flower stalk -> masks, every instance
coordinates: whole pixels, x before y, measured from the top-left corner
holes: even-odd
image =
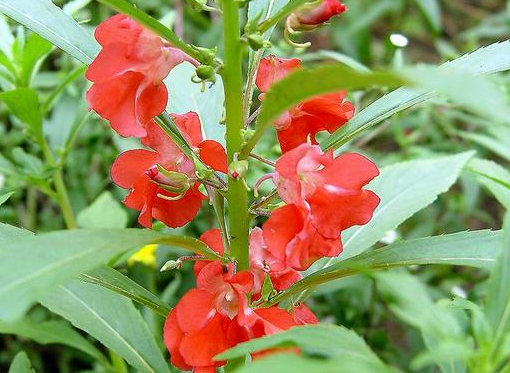
[[[240,35],[239,12],[237,4],[234,0],[223,0],[224,50],[224,66],[221,72],[224,82],[225,91],[226,123],[227,156],[229,164],[234,161],[242,146],[243,140],[242,132],[244,125],[243,107],[242,66],[242,45]],[[229,232],[231,255],[237,262],[237,270],[245,270],[249,268],[248,238],[249,222],[247,189],[242,178],[236,179],[229,177],[227,197],[229,218]]]

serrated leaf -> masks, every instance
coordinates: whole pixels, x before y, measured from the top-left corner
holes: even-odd
[[[88,207],[80,211],[77,217],[77,222],[79,227],[88,229],[101,228],[124,228],[127,226],[128,218],[127,212],[123,208],[119,202],[112,196],[110,192],[105,191]]]
[[[327,149],[331,148],[335,149],[346,143],[361,133],[397,113],[435,97],[437,93],[431,91],[427,92],[421,92],[406,88],[400,88],[377,100],[356,115],[350,121],[321,143],[322,149]],[[510,41],[506,41],[501,43],[496,43],[489,46],[480,48],[476,51],[444,64],[442,66],[457,70],[474,75],[483,75],[492,74],[510,69]]]
[[[77,230],[59,231],[33,236],[21,237],[13,242],[2,245],[0,253],[0,303],[4,306],[0,307],[0,318],[9,321],[21,316],[37,298],[53,289],[71,278],[107,262],[118,255],[127,251],[150,244],[167,244],[187,249],[216,258],[215,254],[200,241],[189,237],[164,235],[153,231],[136,229],[103,229],[99,230]]]
[[[66,322],[56,320],[41,322],[36,322],[27,318],[12,322],[7,322],[0,320],[0,334],[12,334],[20,336],[24,338],[30,339],[40,344],[60,344],[72,347],[85,353],[97,360],[107,364],[109,362],[102,353],[91,343],[77,332]]]
[[[90,64],[99,51],[99,46],[91,35],[87,32],[75,21],[67,14],[49,0],[26,1],[12,0],[0,0],[0,12],[4,14],[30,29],[85,64]]]
[[[109,290],[95,285],[74,280],[66,285],[62,285],[50,293],[43,296],[39,299],[44,306],[68,320],[76,327],[83,330],[122,357],[137,370],[143,373],[171,373],[147,325],[131,301]]]
[[[323,269],[310,274],[294,284],[284,292],[270,299],[272,305],[287,297],[286,293],[292,295],[299,294],[303,291],[331,281],[362,273],[370,273],[377,270],[382,270],[397,267],[416,265],[441,264],[452,265],[461,265],[486,268],[490,268],[495,262],[501,238],[501,233],[487,230],[469,232],[459,232],[454,234],[409,240],[390,245],[383,248],[367,252],[329,266]]]
[[[504,219],[502,232],[503,237],[499,246],[500,251],[495,265],[490,276],[487,287],[486,304],[485,311],[495,333],[494,344],[501,343],[502,338],[510,329],[510,288],[508,284],[510,281],[510,213],[507,212]]]
[[[506,94],[486,77],[481,75],[472,75],[445,65],[441,68],[426,66],[420,66],[414,68],[404,69],[403,74],[410,80],[414,82],[425,92],[433,91],[446,97],[452,102],[462,106],[468,110],[477,114],[484,118],[490,118],[497,122],[501,121],[510,116],[510,111]]]
[[[477,180],[491,191],[499,202],[508,210],[510,209],[510,172],[503,167],[496,163],[488,160],[475,158],[468,163],[466,170],[474,174]]]

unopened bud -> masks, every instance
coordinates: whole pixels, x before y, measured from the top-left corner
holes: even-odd
[[[347,7],[340,0],[316,0],[304,4],[303,6],[299,8],[288,17],[286,25],[290,30],[288,31],[307,31],[315,29],[331,19],[332,17],[347,11]]]
[[[180,194],[186,192],[191,186],[191,182],[187,174],[173,171],[169,171],[165,169],[159,165],[154,165],[144,173],[162,188],[170,192]]]
[[[213,67],[208,65],[201,65],[196,68],[196,74],[199,79],[204,80],[216,81],[215,71]]]
[[[228,170],[229,174],[234,180],[239,180],[237,179],[243,178],[248,170],[248,162],[245,160],[234,160],[229,166]]]
[[[248,43],[252,49],[256,51],[264,47],[265,47],[264,39],[262,35],[259,33],[255,33],[247,36]]]
[[[161,267],[160,272],[168,271],[181,268],[183,263],[182,261],[178,259],[179,260],[170,260],[168,261]]]

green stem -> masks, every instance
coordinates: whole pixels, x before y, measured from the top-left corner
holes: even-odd
[[[55,167],[57,170],[53,172],[53,180],[56,194],[55,198],[62,212],[65,224],[68,229],[72,229],[77,228],[74,213],[72,209],[66,186],[65,185],[62,172],[59,166],[56,164],[54,156],[49,148],[44,136],[41,136],[40,143],[45,158],[47,162],[51,167]]]
[[[274,15],[263,22],[259,25],[258,29],[261,33],[265,32],[292,13],[294,10],[310,0],[292,0],[286,5],[282,8]]]
[[[224,66],[221,72],[224,80],[226,113],[226,132],[228,161],[231,163],[242,147],[243,139],[242,132],[244,124],[243,119],[242,62],[242,46],[240,36],[239,9],[235,0],[223,0],[224,50]],[[249,228],[248,197],[244,181],[240,178],[236,180],[229,176],[227,197],[229,212],[229,220],[231,253],[237,262],[239,271],[249,269],[248,232]]]

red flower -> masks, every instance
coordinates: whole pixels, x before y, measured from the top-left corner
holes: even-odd
[[[304,102],[292,108],[283,114],[276,120],[274,124],[278,132],[278,137],[281,149],[284,153],[304,143],[309,139],[313,144],[317,144],[315,137],[318,132],[323,131],[333,132],[339,128],[354,116],[354,106],[349,101],[345,100],[347,93],[345,90],[337,93],[321,95]],[[300,67],[300,63],[298,59],[281,59],[274,56],[268,56],[262,60],[257,73],[256,84],[259,89],[263,93],[260,97],[262,100],[270,86],[287,75],[293,70]]]
[[[164,328],[165,343],[171,355],[172,363],[180,369],[187,370],[194,368],[194,372],[214,372],[214,368],[226,363],[213,361],[214,356],[246,339],[246,330],[240,326],[246,325],[254,313],[248,306],[247,294],[251,292],[253,285],[253,275],[247,271],[234,274],[232,265],[225,267],[217,260],[204,265],[197,277],[197,288],[190,291],[183,297],[169,315]]]
[[[224,365],[225,361],[213,361],[214,356],[226,350],[247,339],[245,332],[238,324],[236,320],[215,311],[210,305],[214,297],[206,291],[198,289],[193,289],[187,293],[170,313],[164,325],[164,338],[165,344],[170,353],[172,364],[184,371],[192,370],[196,373],[214,373],[216,367]]]
[[[288,27],[295,31],[306,31],[314,29],[320,26],[331,19],[332,17],[347,11],[347,7],[340,0],[322,0],[318,5],[315,0],[311,5],[307,4],[290,15],[287,21]]]
[[[268,91],[271,85],[282,79],[295,69],[300,68],[300,60],[296,58],[288,59],[282,59],[273,55],[269,55],[261,60],[257,73],[256,80],[256,85],[260,91],[264,93]]]
[[[198,190],[199,184],[186,181],[180,185],[159,172],[156,164],[168,171],[178,172],[190,178],[194,177],[195,170],[194,165],[159,127],[156,123],[150,121],[147,126],[147,136],[141,142],[154,150],[137,149],[124,152],[116,160],[112,166],[111,171],[112,180],[122,188],[131,189],[124,202],[127,207],[140,211],[139,222],[144,226],[150,228],[152,224],[152,219],[156,218],[172,228],[183,226],[195,217],[205,196]],[[202,141],[201,129],[198,117],[195,113],[189,113],[181,116],[175,115],[174,120],[181,133],[199,153],[202,160],[218,171],[226,172],[226,157],[225,152],[221,145],[211,140]],[[168,191],[164,186],[183,189],[182,193]]]
[[[258,295],[261,291],[266,273],[269,275],[274,288],[279,291],[287,289],[291,285],[302,278],[301,274],[295,270],[286,266],[286,263],[275,256],[268,250],[264,242],[263,233],[261,229],[257,227],[251,231],[249,240],[250,242],[250,271],[254,277],[253,296],[258,299]],[[214,251],[222,255],[224,251],[220,229],[210,229],[202,234],[199,239],[208,245]],[[210,262],[203,260],[195,261],[194,270],[194,274],[198,277],[202,270]]]
[[[358,154],[346,153],[334,159],[332,151],[323,153],[318,146],[303,144],[284,155],[277,161],[275,181],[280,197],[289,205],[275,209],[263,227],[264,238],[270,252],[289,266],[298,270],[304,270],[321,257],[326,256],[330,257],[339,255],[342,249],[340,238],[340,232],[354,225],[367,224],[380,201],[375,193],[362,188],[380,173],[376,166],[366,158]]]
[[[163,80],[168,74],[172,68],[184,61],[189,61],[195,64],[197,62],[178,49],[171,46],[159,37],[124,15],[118,14],[101,23],[95,31],[95,37],[102,47],[101,51],[89,67],[86,74],[87,79],[94,83],[87,93],[87,99],[92,109],[105,119],[109,120],[113,129],[123,136],[145,137],[147,133],[145,128],[151,119],[163,111],[167,103],[168,95]]]
[[[312,144],[318,144],[315,137],[318,132],[325,131],[332,133],[342,126],[354,116],[354,107],[351,102],[345,100],[347,93],[345,90],[337,93],[318,96],[312,99],[298,105],[290,110],[288,119],[279,123],[278,138],[282,152],[284,153],[304,143],[309,139]]]
[[[275,290],[280,291],[285,290],[294,283],[302,278],[301,274],[295,270],[286,266],[286,263],[269,251],[265,243],[262,229],[255,227],[251,232],[249,237],[250,245],[250,269],[255,278],[255,287],[257,293],[261,291],[263,282],[266,274],[270,276],[271,282]]]

